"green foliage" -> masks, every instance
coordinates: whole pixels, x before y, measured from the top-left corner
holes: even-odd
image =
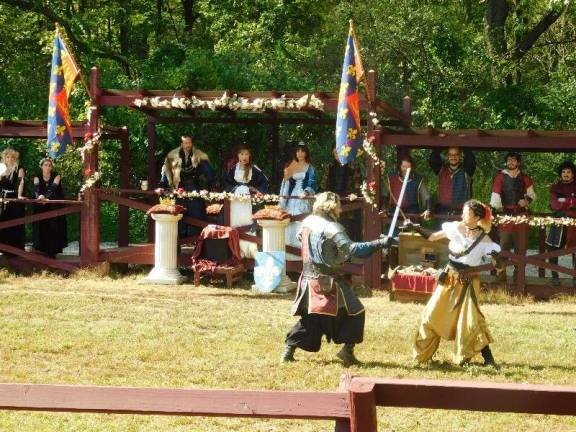
[[[68,31],[70,45],[86,76],[92,64],[101,67],[101,87],[127,89],[204,89],[337,91],[348,20],[354,18],[366,69],[378,71],[377,94],[399,109],[404,95],[412,96],[414,125],[449,128],[540,129],[576,129],[576,103],[575,8],[560,1],[541,0],[508,2],[507,18],[499,34],[494,33],[487,20],[487,8],[503,2],[388,0],[368,0],[361,2],[338,0],[224,0],[220,1],[130,0],[119,2],[98,2],[91,0],[57,2],[0,0],[0,119],[43,119],[46,115],[51,45],[56,18]],[[176,146],[181,133],[193,133],[199,146],[206,150],[213,161],[221,161],[235,142],[246,141],[255,148],[256,162],[270,173],[272,164],[267,151],[270,134],[269,126],[183,125],[158,127],[158,164],[167,150]],[[103,111],[102,123],[130,127],[132,186],[145,176],[146,152],[146,123],[142,115],[119,107]],[[303,139],[310,143],[317,168],[331,159],[332,127],[282,126],[281,140]],[[536,210],[547,210],[547,187],[555,178],[553,167],[568,155],[536,154],[526,156],[526,168],[535,179],[540,198],[536,201]],[[492,176],[501,166],[502,153],[486,152],[478,155],[479,167],[475,182],[476,195],[487,200]],[[65,186],[69,196],[76,196],[82,177],[79,153],[71,152],[57,161],[58,170],[65,174]],[[102,145],[101,167],[105,185],[118,185],[118,143],[108,142]],[[45,151],[42,141],[0,140],[0,149],[10,144],[22,150],[24,164],[30,172]],[[558,12],[558,16],[521,55],[515,51],[545,15]],[[85,118],[86,94],[79,83],[72,98],[71,113],[76,120]],[[427,152],[416,152],[420,170],[427,175]],[[104,231],[103,238],[112,239],[115,234]],[[102,215],[105,221],[113,215],[106,210]],[[394,154],[387,152],[390,165]],[[133,230],[140,228],[134,220]]]

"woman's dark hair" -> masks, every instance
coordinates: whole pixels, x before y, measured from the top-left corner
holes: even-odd
[[[241,151],[248,151],[250,155],[250,157],[248,163],[244,172],[244,181],[247,181],[248,179],[249,174],[252,167],[252,158],[251,151],[247,143],[241,143],[235,146],[235,155],[238,160],[239,160],[238,156]]]
[[[520,153],[512,151],[506,154],[504,160],[506,162],[508,158],[512,158],[516,159],[519,163],[522,161],[522,157]]]
[[[43,163],[50,162],[54,167],[54,164],[53,159],[49,157],[44,157],[46,158],[41,159],[39,163],[39,167],[42,168],[42,166],[45,164]]]
[[[573,172],[572,173],[576,175],[576,167],[572,161],[568,161],[568,160],[563,162],[558,166],[557,171],[558,176],[561,176],[563,170],[565,169],[569,169]]]
[[[472,200],[469,200],[464,203],[464,207],[468,207],[472,211],[474,215],[478,217],[482,220],[486,217],[486,207],[479,201],[474,199],[470,199]]]
[[[300,141],[294,148],[292,154],[292,158],[294,161],[298,161],[296,155],[297,151],[302,149],[305,153],[305,161],[310,164],[311,164],[310,152],[308,146]]]

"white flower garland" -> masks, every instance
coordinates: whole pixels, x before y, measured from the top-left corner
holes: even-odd
[[[280,196],[273,194],[259,194],[253,195],[243,194],[239,195],[229,192],[210,192],[206,190],[194,191],[174,190],[166,195],[170,197],[176,197],[182,199],[190,199],[201,198],[208,202],[218,202],[226,200],[233,200],[242,202],[246,202],[250,201],[254,204],[269,203],[273,202],[276,203],[280,201]]]
[[[517,225],[522,224],[526,224],[530,226],[543,228],[549,226],[576,226],[576,218],[566,217],[538,216],[520,215],[516,216],[502,215],[493,216],[492,223],[495,225],[512,224]]]
[[[385,161],[379,158],[374,143],[373,144],[374,139],[373,137],[369,138],[365,137],[363,144],[363,148],[366,153],[371,157],[375,166],[380,167],[381,172],[383,172],[385,165]]]
[[[99,143],[102,135],[102,131],[100,128],[91,138],[87,139],[82,147],[77,149],[77,151],[81,154],[83,162],[84,162],[87,154],[91,153],[95,145]]]
[[[235,111],[243,110],[248,111],[262,112],[268,109],[279,110],[285,109],[292,110],[301,110],[307,108],[311,108],[322,111],[324,110],[324,103],[313,94],[307,94],[297,99],[292,98],[288,98],[284,95],[277,98],[261,98],[251,99],[239,96],[235,93],[230,97],[226,91],[221,97],[213,100],[206,100],[200,99],[195,96],[189,98],[185,97],[147,97],[135,99],[133,103],[136,107],[168,108],[187,109],[208,109],[212,111],[219,109],[226,108]]]
[[[86,189],[93,187],[96,182],[101,179],[101,173],[97,171],[96,171],[89,177],[86,180],[82,186],[79,193],[83,193]]]
[[[363,182],[361,186],[361,193],[366,202],[371,205],[374,209],[378,210],[378,206],[376,202],[376,197],[375,190],[366,182],[368,181],[363,181]]]

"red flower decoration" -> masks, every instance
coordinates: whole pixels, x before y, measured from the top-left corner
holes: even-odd
[[[368,188],[371,192],[375,192],[376,188],[376,182],[374,181],[368,183]]]
[[[177,191],[179,192],[177,193],[181,193],[185,192],[184,188],[179,187]]]

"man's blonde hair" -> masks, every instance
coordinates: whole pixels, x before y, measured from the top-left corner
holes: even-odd
[[[341,204],[339,196],[333,192],[324,192],[317,195],[314,203],[312,212],[314,215],[328,217],[334,220],[338,220]]]

